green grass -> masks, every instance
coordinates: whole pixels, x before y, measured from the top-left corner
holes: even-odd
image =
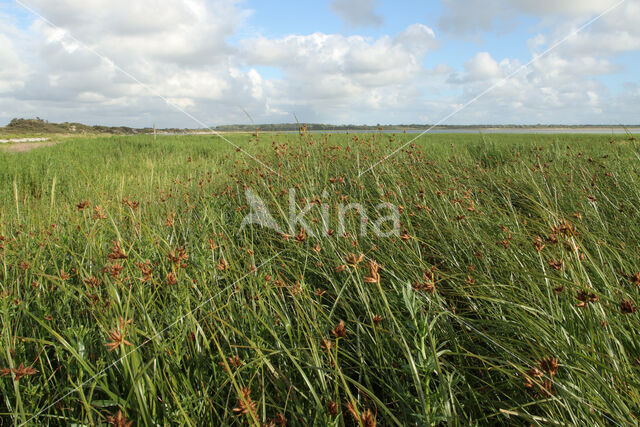
[[[570,135],[427,135],[359,178],[358,174],[413,136],[409,135],[261,135],[259,140],[242,134],[228,137],[278,174],[215,137],[119,137],[66,140],[60,144],[19,154],[0,153],[0,364],[1,416],[5,424],[102,424],[119,411],[136,424],[226,425],[276,422],[279,413],[291,425],[358,425],[347,405],[363,419],[368,410],[380,425],[603,424],[637,425],[640,408],[640,345],[637,340],[640,313],[623,313],[622,300],[640,304],[635,274],[640,271],[640,149],[625,137]],[[238,230],[248,212],[245,187],[259,195],[283,228],[289,211],[288,189],[295,188],[299,208],[316,197],[329,209],[330,228],[337,230],[336,205],[360,202],[375,220],[375,206],[385,201],[402,207],[401,226],[404,237],[359,236],[360,219],[353,209],[346,217],[346,235],[321,236],[321,206],[304,217],[319,235],[300,241],[254,225]],[[367,283],[369,261],[381,263],[380,283]],[[337,272],[351,253],[366,255],[361,263]],[[107,348],[117,330],[127,342]],[[20,363],[38,372],[17,378]],[[343,338],[331,333],[342,320],[347,331]],[[113,259],[115,240],[128,258]]]

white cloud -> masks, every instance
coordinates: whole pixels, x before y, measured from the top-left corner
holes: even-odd
[[[503,123],[603,123],[612,120],[599,115],[610,109],[613,98],[605,86],[592,77],[614,72],[618,68],[606,60],[587,57],[568,59],[552,53],[539,59],[522,70],[520,62],[504,59],[498,62],[488,52],[480,52],[466,62],[463,73],[452,73],[448,80],[449,84],[460,86],[465,101],[472,99],[489,88],[493,88],[454,118],[452,122]],[[617,110],[618,117],[629,117],[629,113]]]
[[[0,68],[0,94],[14,91],[24,86],[24,80],[28,70],[27,66],[23,63],[15,49],[15,47],[11,40],[5,35],[0,32],[0,58],[2,58],[2,65]]]
[[[575,35],[570,37],[509,80],[485,95],[453,120],[495,122],[594,123],[636,121],[628,106],[624,109],[622,99],[639,101],[627,93],[629,89],[616,92],[600,81],[599,76],[612,75],[623,69],[616,59],[620,53],[640,50],[640,3],[627,1]],[[568,0],[564,1],[546,0],[444,0],[445,14],[440,21],[441,29],[461,35],[478,34],[482,31],[505,32],[523,15],[539,18],[537,29],[542,32],[532,36],[526,44],[533,57],[564,39],[590,19],[617,4],[618,0]],[[480,52],[465,62],[463,71],[452,71],[447,81],[452,85],[460,87],[465,100],[471,99],[521,66],[518,61],[504,59],[498,62],[487,52]]]
[[[613,56],[625,52],[640,50],[640,12],[640,3],[632,1],[627,1],[619,7],[597,21],[586,30],[569,39],[560,49],[564,55],[592,55]],[[562,33],[568,33],[577,25],[573,23],[568,25],[558,25],[554,32],[555,39],[559,39]]]
[[[117,62],[122,62],[143,59],[169,63],[178,62],[182,64],[188,63],[192,65],[215,64],[231,50],[225,39],[241,26],[249,12],[239,8],[235,0],[218,0],[211,2],[204,0],[171,1],[167,0],[98,0],[89,2],[78,0],[65,0],[53,2],[46,0],[34,0],[29,3],[42,15],[89,46],[99,49],[103,54]],[[64,39],[62,30],[50,28],[43,20],[35,20],[34,29],[44,34],[50,44]],[[76,43],[68,38],[64,42],[67,47]]]
[[[375,38],[322,33],[296,34],[275,38],[264,37],[242,38],[237,35],[249,13],[238,0],[142,0],[135,2],[97,0],[89,2],[77,0],[31,0],[38,10],[63,29],[53,29],[38,18],[27,31],[8,26],[0,29],[0,122],[15,116],[42,116],[54,121],[78,120],[90,123],[175,126],[200,126],[115,68],[114,62],[178,106],[208,124],[246,122],[245,108],[256,122],[291,121],[294,111],[301,120],[340,123],[368,123],[435,122],[517,69],[522,64],[514,58],[496,57],[495,52],[470,52],[460,70],[445,63],[425,65],[428,53],[440,43],[431,27],[414,23],[396,35],[383,35]],[[452,118],[448,123],[505,123],[634,121],[633,113],[640,104],[640,91],[636,84],[617,93],[601,83],[599,77],[620,71],[615,54],[640,49],[640,4],[631,1],[541,59]],[[585,22],[583,17],[597,12],[603,1],[567,1],[445,0],[451,30],[494,28],[506,17],[526,13],[544,20],[526,46],[534,56]],[[71,38],[69,33],[114,61],[102,60]],[[363,17],[376,12],[373,1],[360,8],[348,2]],[[269,79],[264,67],[278,68],[280,77]]]
[[[107,103],[113,107],[114,121],[146,125],[147,111],[170,111],[164,114],[185,126],[200,126],[185,117],[174,116],[169,107],[153,93],[159,93],[181,109],[202,113],[202,105],[213,100],[219,105],[208,104],[202,119],[210,121],[212,113],[216,120],[229,106],[224,104],[231,99],[254,106],[260,92],[256,76],[237,71],[233,63],[233,49],[226,41],[250,14],[234,0],[193,0],[177,1],[163,0],[113,1],[99,0],[93,1],[63,0],[53,3],[43,0],[34,0],[29,3],[46,18],[60,27],[55,29],[42,19],[36,18],[30,28],[31,44],[37,54],[31,65],[33,70],[23,87],[12,86],[13,103],[24,107],[23,114],[28,116],[45,115],[44,109],[54,112],[55,118],[68,114],[74,107],[90,105],[92,109]],[[152,89],[148,90],[121,72],[119,66]],[[89,115],[91,110],[82,107],[81,115]],[[105,57],[100,57],[86,48],[84,44]],[[0,68],[0,81],[4,81],[3,72]],[[68,121],[76,118],[62,117]]]
[[[472,58],[465,63],[464,67],[466,72],[466,77],[462,80],[467,82],[472,81],[487,80],[494,79],[501,76],[500,66],[496,60],[494,60],[488,52],[479,52]]]
[[[383,22],[383,18],[376,13],[376,6],[373,0],[333,0],[330,4],[331,9],[343,19],[348,25],[356,27],[366,27],[371,26],[376,27],[381,26]]]
[[[344,84],[365,87],[406,83],[408,78],[415,76],[422,68],[422,60],[427,51],[437,46],[435,35],[431,29],[421,24],[414,24],[395,37],[385,36],[373,41],[360,36],[352,36],[348,37],[336,34],[315,33],[310,35],[291,35],[278,39],[259,38],[243,41],[240,46],[240,55],[249,65],[259,65],[276,66],[282,68],[290,80],[309,85],[311,91],[316,82],[330,78],[332,86],[342,80]]]
[[[284,72],[284,78],[275,82],[268,96],[271,102],[289,103],[292,108],[307,108],[306,113],[313,117],[328,120],[327,112],[341,108],[353,111],[360,111],[364,108],[375,110],[411,103],[415,104],[421,82],[417,81],[425,72],[422,62],[426,53],[437,46],[435,34],[429,27],[415,23],[394,37],[384,36],[374,41],[360,36],[316,33],[308,35],[291,35],[277,39],[260,38],[243,41],[239,48],[239,55],[249,66],[277,66]],[[302,100],[309,106],[299,106]]]
[[[406,30],[399,34],[394,38],[394,42],[398,45],[402,46],[418,55],[424,55],[430,50],[438,47],[439,43],[437,42],[435,32],[430,28],[421,24],[411,24]]]

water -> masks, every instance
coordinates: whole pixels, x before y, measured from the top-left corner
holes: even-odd
[[[640,128],[628,128],[612,127],[608,128],[604,127],[596,128],[488,128],[434,129],[426,133],[435,134],[595,134],[603,134],[605,135],[630,133],[635,135],[640,134]],[[312,130],[306,132],[314,134],[359,134],[378,133],[381,131],[375,130]],[[209,131],[194,131],[182,133],[159,133],[159,135],[213,135],[218,133]],[[261,134],[297,134],[299,131],[260,131]],[[402,134],[404,130],[383,130],[382,133],[387,134]],[[406,130],[406,134],[422,134],[425,130]],[[235,131],[229,132],[221,131],[220,134],[231,133],[252,133],[249,131]]]
[[[625,134],[628,132],[632,134],[640,134],[640,128],[630,128],[626,130],[622,128],[521,128],[487,128],[485,129],[437,129],[431,130],[426,133],[439,134],[529,134]],[[314,134],[318,133],[323,134],[323,133],[344,134],[348,132],[351,134],[374,133],[380,132],[376,130],[362,130],[352,131],[336,130],[334,131],[307,131]],[[402,134],[403,130],[383,130],[382,133],[389,134]],[[425,130],[407,130],[406,134],[422,134]],[[278,133],[298,133],[295,131],[284,131]]]

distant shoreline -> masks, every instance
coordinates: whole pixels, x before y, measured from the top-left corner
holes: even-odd
[[[410,128],[404,129],[382,129],[382,131],[369,129],[336,129],[308,130],[307,133],[320,134],[353,134],[370,133],[399,134],[403,133],[414,134],[428,133],[437,134],[473,133],[500,134],[599,134],[608,134],[623,135],[627,133],[634,134],[640,134],[640,127],[627,128],[613,127],[555,127],[551,128],[541,127],[516,127],[512,128],[502,127],[497,127],[477,128],[471,127],[449,128],[435,128],[431,130]],[[193,131],[174,132],[158,131],[158,135],[204,135],[227,134],[240,134],[255,133],[255,131],[243,130],[216,130],[212,131],[204,130],[191,130]],[[299,131],[291,130],[260,130],[258,134],[295,134]]]
[[[370,125],[336,125],[316,123],[278,123],[276,124],[238,124],[213,126],[209,128],[192,129],[170,128],[156,128],[155,132],[160,135],[203,135],[215,133],[297,133],[303,131],[313,133],[413,133],[514,133],[518,134],[529,133],[559,133],[563,134],[574,133],[593,134],[597,133],[610,134],[640,133],[640,125],[479,125],[439,125],[434,127],[428,124]],[[85,125],[80,123],[52,123],[37,117],[36,119],[13,119],[6,127],[0,127],[0,135],[48,135],[52,134],[65,135],[93,135],[104,134],[121,135],[154,134],[154,127],[137,128],[122,126]]]

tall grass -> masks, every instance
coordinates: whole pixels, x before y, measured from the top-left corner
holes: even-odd
[[[602,136],[470,135],[427,135],[359,178],[358,174],[408,139],[408,135],[259,135],[232,135],[233,141],[277,173],[212,137],[122,137],[79,139],[21,154],[0,154],[0,290],[2,418],[14,424],[101,424],[123,417],[140,424],[245,424],[332,425],[380,425],[594,424],[638,424],[640,349],[636,338],[640,253],[638,147],[631,141]],[[360,236],[361,219],[353,209],[346,217],[346,234],[323,235],[320,204],[304,218],[318,233],[295,239],[255,225],[239,229],[250,209],[244,195],[247,187],[260,196],[283,229],[289,210],[288,189],[295,188],[299,209],[314,198],[330,209],[330,228],[337,230],[336,205],[359,201],[371,213],[380,202],[401,206],[401,237]],[[365,280],[373,260],[382,266],[379,282]],[[365,256],[359,263],[347,260],[350,254]]]

